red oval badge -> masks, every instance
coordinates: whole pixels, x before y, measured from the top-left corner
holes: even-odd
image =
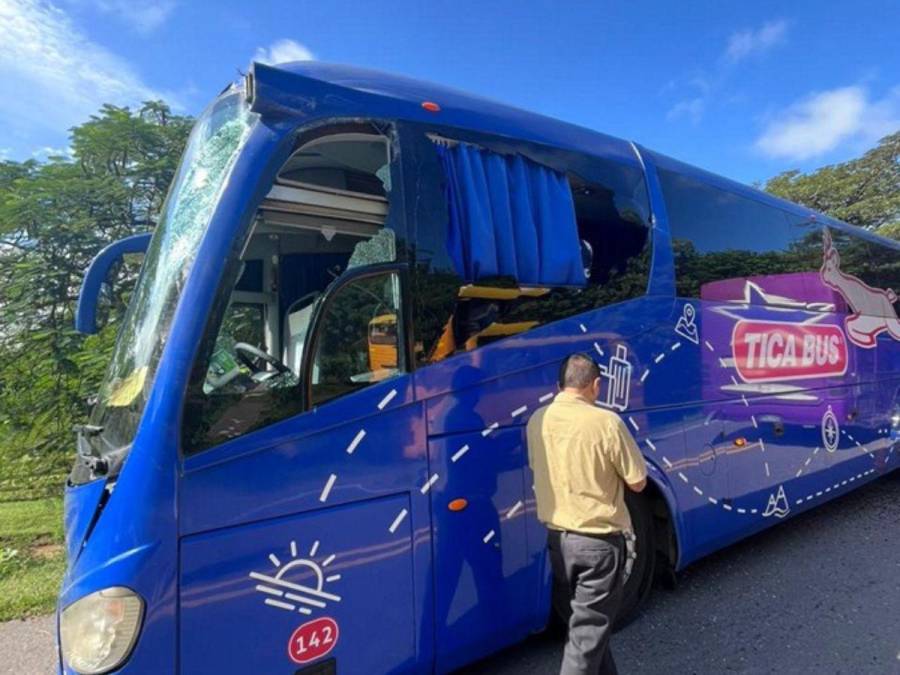
[[[320,658],[328,654],[337,643],[339,635],[338,623],[329,617],[323,617],[306,623],[297,628],[291,635],[288,646],[288,653],[292,661],[298,664],[303,664]]]

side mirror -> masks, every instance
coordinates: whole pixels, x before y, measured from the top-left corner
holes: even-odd
[[[147,252],[151,237],[151,233],[144,233],[124,238],[107,246],[98,253],[89,266],[84,278],[79,295],[75,317],[75,327],[78,332],[92,334],[97,332],[96,319],[97,306],[102,285],[106,281],[110,268],[126,254]]]

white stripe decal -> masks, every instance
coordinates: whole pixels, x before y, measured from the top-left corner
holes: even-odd
[[[326,501],[335,482],[337,477],[336,474],[331,474],[326,483],[324,487],[320,496],[319,501],[324,503]]]
[[[487,437],[489,435],[499,427],[499,422],[494,422],[483,430],[480,434],[484,437]]]
[[[628,419],[629,422],[637,433],[640,430],[638,425],[635,421],[630,415]]]
[[[511,518],[524,506],[523,502],[520,500],[507,512],[507,518]]]
[[[392,523],[389,528],[389,533],[395,533],[397,529],[405,518],[408,513],[407,509],[403,508]]]
[[[451,458],[451,461],[455,463],[457,461],[469,450],[469,445],[465,444],[460,449],[456,451]]]
[[[349,445],[346,449],[347,454],[352,454],[366,435],[366,431],[362,428],[356,435]]]
[[[439,479],[439,475],[435,472],[422,487],[420,491],[423,495],[426,494],[437,481]]]
[[[488,543],[495,535],[495,530],[491,529],[483,538],[483,543]]]
[[[553,392],[549,392],[539,397],[539,402],[543,403],[550,399],[554,397],[554,393]]]
[[[528,408],[528,405],[524,405],[511,412],[511,417],[516,417],[526,412]]]
[[[379,410],[383,410],[397,394],[397,389],[392,389],[379,403],[377,407]]]

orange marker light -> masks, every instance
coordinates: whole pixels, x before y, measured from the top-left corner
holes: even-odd
[[[461,511],[467,507],[468,503],[467,499],[461,498],[457,498],[448,503],[448,508],[450,511],[457,512]]]
[[[746,439],[742,437],[734,440],[734,445],[738,447],[744,447],[746,444]]]
[[[440,105],[434,102],[430,101],[423,101],[420,106],[427,111],[435,113],[442,111]]]

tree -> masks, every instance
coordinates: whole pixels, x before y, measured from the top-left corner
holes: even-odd
[[[882,139],[877,146],[858,158],[839,164],[826,166],[807,174],[794,170],[782,173],[770,179],[762,186],[766,191],[791,201],[799,203],[844,221],[900,240],[900,130]]]
[[[0,449],[62,450],[66,459],[70,456],[72,424],[84,414],[84,398],[95,391],[104,370],[116,327],[111,325],[90,339],[73,332],[74,309],[82,276],[93,256],[106,244],[128,235],[153,230],[193,120],[173,114],[165,103],[148,101],[138,111],[106,105],[87,122],[71,130],[71,156],[53,156],[46,162],[0,162]],[[108,297],[105,312],[114,323],[125,306],[130,284],[115,284],[116,291]],[[131,260],[116,271],[121,280],[135,277],[140,261]]]

